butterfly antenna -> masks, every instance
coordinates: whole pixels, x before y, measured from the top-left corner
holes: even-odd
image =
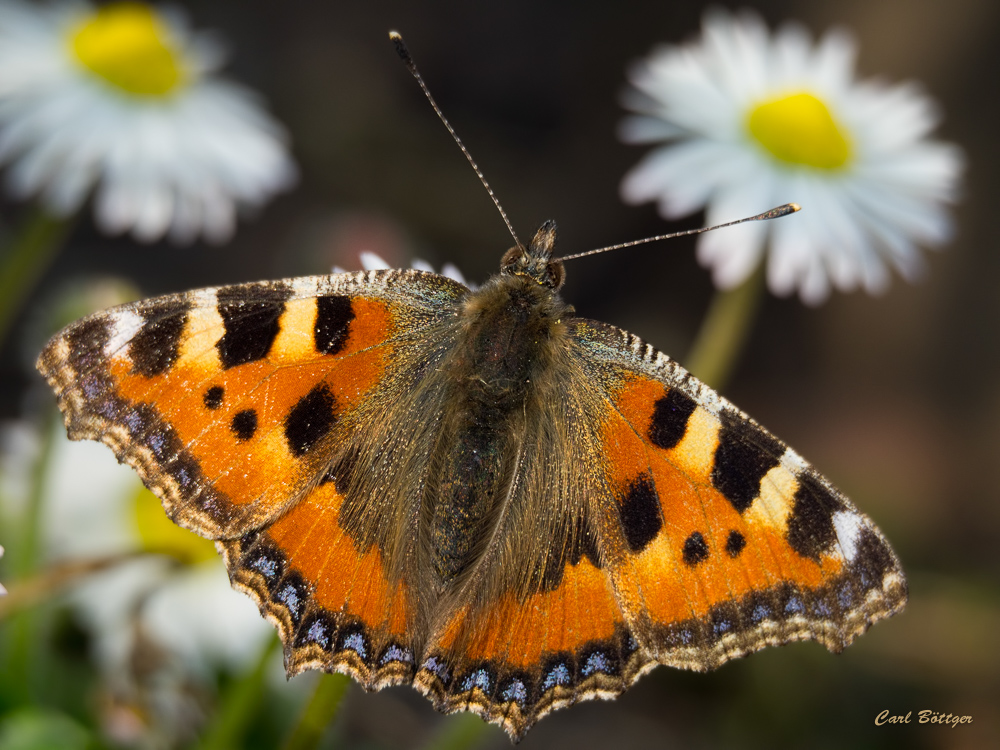
[[[638,245],[676,237],[699,234],[722,228],[728,227],[747,222],[776,219],[799,211],[801,207],[794,203],[788,203],[760,214],[716,225],[655,236],[605,247],[580,253],[560,257],[555,260],[565,261]]]
[[[435,112],[465,156],[496,206],[516,244],[520,248],[524,250],[524,246],[518,237],[507,215],[477,164],[433,97],[415,64],[401,35],[395,31],[390,31],[389,36],[402,60],[417,82]]]

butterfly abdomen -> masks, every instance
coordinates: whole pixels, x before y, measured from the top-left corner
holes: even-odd
[[[515,473],[520,443],[523,438],[526,414],[533,402],[534,384],[556,361],[566,333],[560,317],[564,307],[550,290],[522,277],[499,277],[467,300],[459,344],[445,365],[451,393],[442,422],[442,432],[431,465],[438,469],[430,484],[435,494],[428,498],[430,553],[439,582],[446,586],[471,567],[478,558]]]

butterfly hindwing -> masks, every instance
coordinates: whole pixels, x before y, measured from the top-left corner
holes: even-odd
[[[291,509],[265,528],[220,544],[234,586],[252,596],[264,615],[277,626],[285,646],[286,667],[290,676],[309,668],[347,672],[369,690],[412,680],[414,657],[413,594],[404,581],[392,575],[381,545],[351,534],[340,522],[345,498],[336,481],[325,481],[302,497]]]

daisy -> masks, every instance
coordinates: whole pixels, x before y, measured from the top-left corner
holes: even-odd
[[[246,663],[260,652],[273,630],[249,598],[231,588],[226,569],[213,544],[170,522],[156,497],[142,486],[132,470],[118,463],[103,445],[68,440],[60,424],[56,430],[44,484],[42,538],[49,563],[60,563],[139,551],[152,552],[81,581],[72,588],[71,601],[95,637],[96,656],[109,675],[126,674],[138,630],[195,672],[220,663],[233,668]]]
[[[0,596],[6,595],[7,592],[1,582],[0,585]],[[4,553],[4,549],[2,545],[0,545],[0,558],[2,558]]]
[[[218,45],[204,35],[192,32],[179,15],[136,2],[117,2],[95,8],[86,3],[62,0],[46,5],[0,0],[0,165],[7,165],[7,185],[16,197],[39,196],[47,210],[61,217],[76,211],[93,191],[96,222],[107,233],[130,231],[140,241],[154,241],[167,234],[176,241],[188,242],[200,235],[213,242],[226,240],[233,231],[237,209],[256,207],[293,183],[297,172],[287,152],[284,133],[251,92],[212,75],[223,60]]]
[[[767,285],[777,295],[798,292],[803,301],[815,305],[827,298],[831,288],[879,293],[888,286],[890,266],[909,281],[923,269],[917,244],[933,247],[948,239],[952,227],[946,205],[955,200],[963,159],[958,148],[927,138],[938,118],[933,103],[912,84],[892,85],[854,79],[855,42],[844,31],[830,31],[815,45],[803,27],[789,23],[771,35],[757,15],[719,11],[706,15],[701,39],[683,46],[663,46],[631,69],[625,105],[639,115],[626,118],[620,131],[624,140],[633,143],[669,143],[652,151],[622,182],[622,196],[629,203],[657,201],[662,216],[673,219],[706,207],[709,225],[792,201],[803,205],[802,213],[774,222],[756,222],[699,237],[698,260],[712,269],[715,285],[727,289],[740,285],[760,264],[767,251]]]

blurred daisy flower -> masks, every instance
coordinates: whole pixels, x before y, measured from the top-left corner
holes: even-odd
[[[5,595],[7,592],[1,582],[0,585],[0,596]],[[2,545],[0,545],[0,558],[2,558],[4,553],[4,549]]]
[[[212,75],[222,62],[221,50],[210,37],[192,32],[176,12],[161,11],[139,2],[117,2],[94,8],[86,3],[58,0],[47,5],[0,0],[0,165],[7,165],[7,185],[18,198],[37,195],[50,213],[66,217],[80,207],[93,190],[96,221],[106,233],[130,232],[141,241],[154,241],[167,234],[177,242],[190,242],[200,235],[210,241],[225,241],[233,232],[237,208],[257,206],[293,183],[297,172],[287,152],[283,130],[262,108],[253,93]]]
[[[119,464],[105,447],[93,442],[70,442],[61,425],[53,425],[42,485],[40,534],[49,568],[106,560],[114,563],[74,582],[68,590],[68,603],[91,638],[92,657],[100,672],[100,712],[103,731],[118,744],[148,747],[185,747],[209,720],[218,672],[242,674],[264,655],[275,633],[249,598],[231,588],[225,568],[212,543],[172,524],[157,499],[141,484],[131,468]]]
[[[669,143],[650,153],[622,182],[622,196],[629,203],[656,201],[665,218],[681,217],[707,206],[707,224],[720,223],[790,201],[803,205],[802,213],[776,222],[755,222],[699,237],[698,256],[720,288],[733,288],[746,280],[767,254],[767,286],[781,296],[797,291],[804,302],[815,305],[826,299],[832,286],[845,292],[859,287],[873,294],[886,289],[891,266],[907,279],[915,278],[923,267],[916,244],[934,246],[948,239],[951,229],[947,204],[955,200],[963,165],[959,148],[927,139],[938,118],[933,103],[912,84],[894,85],[854,79],[855,42],[844,31],[829,31],[815,46],[804,28],[790,23],[771,35],[756,14],[718,11],[706,16],[701,39],[685,46],[663,46],[631,69],[625,105],[638,114],[622,122],[621,137],[630,143]]]
[[[198,671],[212,665],[238,666],[254,658],[273,631],[249,598],[231,588],[224,564],[212,543],[172,523],[153,494],[143,487],[131,469],[116,462],[108,450],[98,443],[69,441],[61,425],[55,429],[42,502],[42,537],[51,562],[65,562],[141,552],[148,553],[84,580],[74,587],[71,600],[95,637],[96,652],[108,675],[125,675],[137,645],[152,642],[184,663],[189,670]]]
[[[387,270],[393,268],[381,256],[374,252],[368,251],[363,251],[358,255],[363,270]],[[451,263],[445,263],[442,267],[440,275],[458,282],[474,290],[479,286],[466,280],[459,268]],[[432,265],[423,259],[416,258],[411,263],[412,269],[430,273],[436,273]],[[333,274],[346,272],[344,268],[335,265],[332,269]]]

